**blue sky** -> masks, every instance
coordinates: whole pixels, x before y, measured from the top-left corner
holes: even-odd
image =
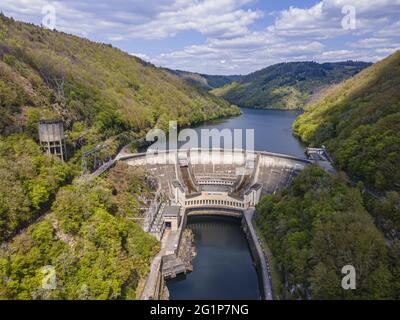
[[[46,15],[54,9],[56,29],[112,45],[160,66],[211,74],[246,74],[278,62],[313,60],[318,62],[350,60],[378,61],[400,48],[400,0],[299,0],[295,1],[253,0],[78,0],[51,1],[43,0],[1,0],[0,9],[7,15],[19,20],[41,24]]]

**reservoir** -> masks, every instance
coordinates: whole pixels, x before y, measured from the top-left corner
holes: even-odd
[[[193,231],[195,238],[195,244],[197,255],[193,260],[193,272],[188,274],[184,277],[178,278],[167,282],[171,300],[194,299],[202,300],[206,299],[251,300],[260,299],[261,296],[258,277],[245,234],[241,228],[240,220],[226,217],[208,217],[189,217],[187,227]],[[300,111],[257,110],[251,109],[242,109],[242,116],[205,123],[193,129],[199,132],[203,129],[254,129],[255,150],[286,154],[298,157],[305,158],[302,144],[292,135],[292,125],[295,119],[300,115]]]
[[[216,129],[220,130],[225,129],[231,129],[229,130],[240,129],[244,130],[249,129],[254,129],[254,148],[258,151],[266,151],[274,153],[279,153],[305,158],[304,148],[298,139],[292,135],[292,126],[295,120],[302,112],[298,111],[264,110],[243,108],[240,116],[231,118],[208,122],[194,128],[198,133],[199,137],[202,129]]]

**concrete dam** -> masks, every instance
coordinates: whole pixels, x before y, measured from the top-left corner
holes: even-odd
[[[131,166],[145,168],[146,173],[157,181],[157,190],[154,200],[150,203],[142,225],[143,229],[161,241],[161,250],[152,263],[150,272],[141,299],[159,299],[168,298],[168,293],[165,284],[166,280],[191,271],[190,256],[190,246],[186,246],[183,235],[186,225],[187,218],[194,215],[214,215],[236,217],[242,220],[242,226],[247,238],[260,280],[260,285],[263,299],[272,299],[272,292],[268,262],[259,243],[253,224],[253,220],[256,213],[255,208],[263,196],[274,193],[288,186],[300,171],[312,162],[308,160],[285,155],[265,152],[239,150],[203,149],[192,149],[188,150],[179,150],[159,151],[154,153],[128,154],[119,157],[118,161],[122,161]]]

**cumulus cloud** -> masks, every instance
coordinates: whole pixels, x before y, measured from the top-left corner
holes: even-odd
[[[362,39],[356,42],[352,43],[349,44],[350,47],[367,49],[391,47],[398,47],[400,46],[400,42],[394,42],[392,38],[385,38],[371,37],[373,38],[368,38]]]
[[[159,39],[174,36],[180,31],[189,30],[196,30],[205,35],[218,38],[232,37],[244,34],[248,31],[248,26],[263,15],[260,11],[252,10],[241,10],[240,6],[250,1],[244,0],[221,0],[219,1],[209,0],[203,1],[177,1],[174,7],[158,14],[152,21],[139,25],[135,25],[128,28],[127,37],[136,38]]]
[[[400,19],[396,21],[374,32],[374,36],[379,37],[397,37],[399,36],[400,24]]]
[[[131,55],[139,58],[146,61],[150,61],[151,59],[147,54],[139,53],[130,53]]]
[[[196,30],[205,35],[216,37],[231,37],[240,35],[248,32],[248,26],[263,15],[260,10],[241,9],[242,6],[254,0],[196,0],[192,1],[186,0],[160,0],[144,1],[140,0],[126,1],[119,0],[115,1],[100,0],[94,1],[68,0],[64,1],[30,0],[2,0],[0,8],[11,15],[28,21],[37,20],[41,13],[41,9],[46,5],[54,5],[57,15],[57,29],[68,32],[81,34],[102,33],[110,40],[117,41],[131,39],[161,39],[173,36],[182,31],[189,30]]]
[[[305,8],[291,7],[278,13],[277,18],[274,24],[268,28],[269,31],[286,36],[305,36],[322,38],[328,38],[337,37],[349,33],[349,29],[343,28],[343,20],[352,8],[355,15],[355,28],[352,33],[357,34],[370,32],[381,28],[387,25],[390,16],[395,16],[400,14],[400,0],[378,0],[372,2],[368,0],[323,0],[309,8]]]
[[[324,47],[320,42],[314,41],[296,41],[289,43],[272,38],[267,34],[254,34],[256,35],[237,38],[234,40],[211,40],[207,44],[191,46],[179,51],[163,54],[153,58],[152,61],[158,65],[167,65],[172,68],[182,68],[187,69],[191,66],[190,70],[198,72],[215,73],[215,71],[224,74],[232,73],[232,71],[239,73],[247,73],[277,62],[282,62],[303,60],[307,57],[316,55],[322,52]],[[222,65],[221,61],[226,61]]]
[[[240,73],[246,73],[273,63],[285,61],[314,60],[324,62],[329,61],[352,60],[376,61],[395,51],[399,46],[399,39],[400,21],[395,21],[400,13],[400,0],[378,0],[373,2],[365,0],[323,0],[310,7],[302,8],[293,6],[279,12],[275,12],[275,21],[263,31],[255,32],[248,32],[241,36],[225,39],[209,39],[204,45],[185,48],[184,50],[154,57],[153,61],[158,64],[189,69],[194,69],[199,72],[207,72],[212,69],[224,73],[233,71],[228,67],[233,65],[238,66],[235,70]],[[355,29],[343,28],[343,19],[350,9],[354,8],[356,21]],[[347,41],[334,43],[338,48],[331,48],[324,42],[349,36],[353,37],[352,42]],[[231,62],[223,66],[218,63],[221,59]]]
[[[24,21],[40,23],[42,18],[41,8],[49,4],[55,6],[57,17],[56,29],[118,45],[122,41],[133,44],[129,50],[133,55],[161,66],[207,73],[219,73],[223,74],[246,73],[283,61],[315,60],[320,61],[359,60],[376,61],[393,52],[400,47],[400,0],[318,0],[314,5],[306,7],[294,1],[295,5],[272,13],[260,11],[258,0],[129,0],[65,0],[61,1],[39,0],[1,0],[0,9],[7,14]],[[155,53],[136,46],[145,41],[156,44],[160,41],[166,47],[166,40],[179,38],[187,30],[194,30],[203,36],[202,40],[195,42],[185,38],[183,42],[190,45],[168,45],[163,53]],[[356,29],[344,29],[341,22],[346,13],[341,9],[349,5],[354,7],[356,16]],[[260,29],[260,21],[270,21],[262,18],[273,15],[273,20]],[[253,26],[255,22],[259,23],[256,30]]]

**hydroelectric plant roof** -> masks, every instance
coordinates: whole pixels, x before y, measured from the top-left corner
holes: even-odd
[[[180,215],[180,211],[181,207],[179,206],[166,206],[164,209],[163,214],[164,216],[169,217],[178,217]]]

